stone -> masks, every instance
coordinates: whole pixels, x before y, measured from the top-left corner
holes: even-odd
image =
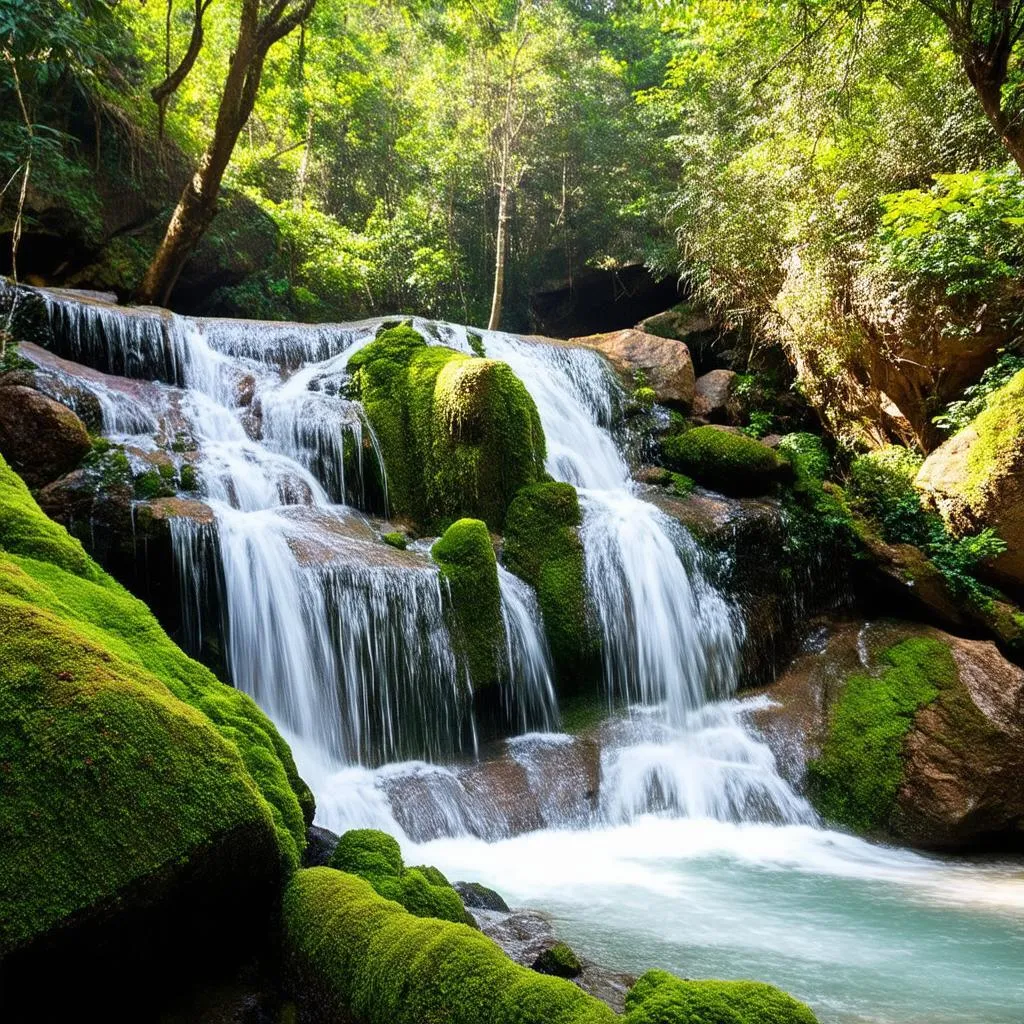
[[[693,365],[687,345],[680,341],[659,337],[633,328],[614,332],[572,339],[569,344],[595,349],[605,355],[618,373],[624,377],[630,387],[636,386],[636,374],[642,374],[648,386],[653,389],[659,403],[687,410],[693,404],[695,378]]]
[[[339,841],[339,836],[327,829],[316,825],[310,825],[307,831],[307,843],[303,858],[303,867],[319,867],[328,866]]]
[[[33,488],[41,487],[73,469],[90,450],[91,444],[88,432],[81,420],[71,409],[36,390],[19,384],[0,388],[0,452],[16,472]]]
[[[583,966],[574,952],[566,943],[559,941],[543,949],[531,965],[534,970],[544,974],[567,978],[574,978],[582,973]]]
[[[737,408],[732,399],[737,375],[734,371],[726,369],[715,369],[695,379],[695,395],[692,407],[692,415],[696,418],[716,423],[735,423]]]
[[[494,890],[476,882],[467,882],[461,881],[454,883],[454,888],[462,899],[465,907],[469,909],[478,909],[508,913],[511,909],[501,895]]]

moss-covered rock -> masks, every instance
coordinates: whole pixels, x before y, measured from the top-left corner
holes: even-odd
[[[583,970],[582,965],[575,953],[566,943],[559,941],[544,949],[538,956],[532,965],[532,969],[540,973],[567,978],[577,977]]]
[[[472,357],[440,346],[430,346],[411,326],[404,324],[383,330],[372,343],[353,355],[349,362],[353,391],[362,400],[368,417],[380,441],[387,473],[388,494],[392,509],[427,524],[439,524],[466,515],[482,519],[493,529],[500,529],[508,506],[517,490],[542,478],[545,443],[537,409],[525,388],[505,362]]]
[[[399,845],[393,837],[375,829],[350,830],[341,836],[330,861],[331,868],[357,875],[371,884],[379,895],[400,904],[415,916],[465,924],[467,916],[460,896],[438,869],[425,866],[405,868]]]
[[[485,522],[474,519],[461,519],[454,523],[432,547],[431,553],[448,587],[451,630],[457,651],[475,688],[480,688],[496,682],[499,678],[505,639],[496,557]]]
[[[579,533],[582,517],[576,490],[567,483],[547,482],[522,489],[509,509],[505,526],[504,563],[513,572],[534,587],[538,597],[552,654],[561,676],[580,674],[596,653],[596,640],[589,622],[584,555]]]
[[[41,487],[74,468],[90,450],[91,442],[85,426],[75,412],[63,404],[33,388],[17,385],[0,386],[0,454],[34,487]]]
[[[662,446],[664,460],[670,468],[686,474],[707,487],[735,496],[748,496],[762,494],[769,490],[784,465],[770,448],[751,438],[709,426],[704,426],[664,439]]]
[[[816,1024],[816,1017],[808,1007],[774,986],[750,981],[684,981],[660,970],[652,970],[640,977],[630,991],[626,1000],[626,1021],[630,1024]]]
[[[145,606],[104,573],[63,529],[45,518],[19,478],[0,460],[0,813],[0,955],[26,946],[59,928],[71,933],[118,912],[180,898],[176,886],[181,879],[219,875],[226,900],[235,886],[268,887],[262,911],[270,913],[274,881],[298,866],[313,805],[309,791],[297,776],[290,752],[270,721],[245,694],[224,685],[174,645]]]

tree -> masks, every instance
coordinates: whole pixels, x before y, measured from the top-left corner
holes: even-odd
[[[159,116],[158,135],[163,137],[167,104],[174,93],[180,86],[193,67],[201,51],[204,37],[204,16],[213,0],[194,0],[194,17],[189,44],[181,60],[175,68],[171,68],[171,29],[173,9],[173,0],[167,0],[165,24],[165,78],[151,89],[151,95],[158,108]]]
[[[222,92],[213,136],[194,173],[185,187],[170,220],[164,237],[145,275],[137,297],[140,302],[166,304],[186,262],[216,213],[219,189],[239,135],[253,111],[267,54],[271,47],[303,22],[313,11],[317,0],[242,0],[237,38]]]
[[[987,117],[1015,162],[1024,172],[1024,97],[1018,75],[1020,56],[1018,45],[1024,35],[1024,0],[918,0],[945,25],[954,51],[957,55]]]

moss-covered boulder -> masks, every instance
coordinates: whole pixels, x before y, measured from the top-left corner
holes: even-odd
[[[388,496],[392,510],[432,526],[466,515],[484,520],[491,529],[500,529],[515,491],[544,477],[545,441],[537,410],[526,389],[505,362],[468,356],[440,346],[430,346],[410,325],[402,325],[383,330],[373,342],[352,356],[349,362],[353,393],[360,398],[382,447],[387,476]]]
[[[405,868],[398,842],[391,836],[377,830],[361,829],[347,832],[341,836],[330,861],[330,867],[358,876],[370,883],[378,894],[401,905],[410,913],[416,916],[466,924],[467,916],[460,896],[438,869],[430,866]]]
[[[711,426],[703,426],[666,438],[661,445],[664,462],[671,468],[686,474],[707,487],[734,496],[751,496],[766,493],[779,476],[784,464],[772,449],[749,437]]]
[[[196,949],[215,939],[249,945],[271,919],[282,879],[298,866],[312,809],[312,797],[296,773],[289,749],[268,719],[247,696],[223,684],[173,645],[146,607],[103,572],[68,533],[43,515],[22,482],[0,459],[0,809],[0,955],[12,984],[38,967],[63,975],[97,958],[99,978],[121,958],[160,971],[160,957],[182,940],[180,929],[198,930]]]
[[[772,985],[749,981],[682,980],[662,970],[652,970],[640,977],[626,996],[626,1021],[630,1024],[816,1024],[817,1018],[807,1006]]]
[[[979,849],[996,843],[1020,849],[1024,843],[1024,791],[1019,784],[1024,764],[1024,671],[1006,660],[992,643],[958,638],[926,626],[881,620],[866,626],[851,624],[831,629],[821,650],[801,654],[771,689],[774,706],[759,723],[771,742],[773,735],[782,739],[781,752],[806,751],[806,787],[819,812],[830,822],[865,834],[886,836],[920,847],[953,850]]]
[[[1024,594],[1024,370],[989,398],[985,408],[970,425],[945,442],[924,461],[915,482],[925,498],[935,506],[953,532],[961,535],[992,527],[1007,545],[1006,551],[993,561],[990,568],[999,583]]]
[[[32,487],[41,487],[74,468],[90,449],[91,442],[85,426],[75,412],[63,404],[33,388],[17,385],[0,386],[0,453],[23,477]]]
[[[558,482],[546,482],[522,489],[510,507],[506,518],[503,559],[508,569],[533,586],[537,594],[552,655],[561,677],[580,675],[596,652],[596,639],[589,621],[584,553],[579,533],[582,518],[578,497],[572,485]]]
[[[581,974],[583,967],[579,959],[571,948],[564,942],[558,941],[544,949],[537,957],[532,965],[532,969],[540,973],[567,978],[574,978]]]
[[[461,519],[451,525],[430,550],[448,589],[450,626],[456,649],[476,689],[498,682],[505,642],[496,558],[486,523],[475,519]]]

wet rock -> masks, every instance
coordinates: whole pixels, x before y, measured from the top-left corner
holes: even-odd
[[[71,409],[36,390],[19,384],[0,388],[0,452],[16,472],[33,488],[41,487],[73,469],[90,450],[91,442],[85,425]]]
[[[625,377],[630,387],[634,386],[637,373],[642,374],[648,386],[654,390],[658,402],[688,410],[694,399],[694,370],[689,350],[684,342],[659,337],[636,330],[624,330],[616,332],[572,339],[571,344],[595,349],[606,356],[618,373]]]
[[[462,899],[465,907],[474,910],[478,909],[503,912],[510,912],[510,908],[501,895],[494,890],[476,882],[455,882],[454,887]]]
[[[303,867],[317,867],[328,866],[339,841],[339,836],[327,829],[312,824],[307,830],[307,844],[303,859]]]
[[[706,420],[713,423],[730,423],[735,425],[739,421],[740,408],[739,403],[734,400],[733,394],[737,375],[734,371],[726,369],[715,369],[697,378],[695,382],[695,395],[692,407],[692,415],[696,418]]]
[[[554,943],[543,950],[531,965],[534,970],[540,973],[566,978],[577,978],[582,972],[582,964],[574,952],[566,943],[560,941]]]
[[[10,371],[0,376],[0,388],[8,386],[23,386],[39,392],[66,406],[76,413],[90,432],[97,433],[102,429],[102,412],[98,399],[85,388],[55,373],[37,367]],[[4,398],[0,392],[0,402]]]

